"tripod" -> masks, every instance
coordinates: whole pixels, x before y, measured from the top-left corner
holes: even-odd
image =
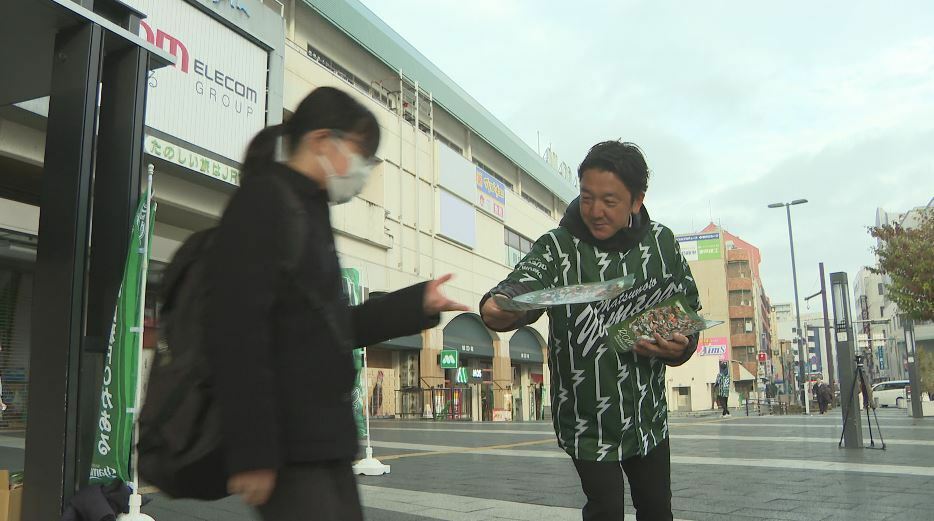
[[[843,430],[845,431],[847,422],[851,408],[853,396],[855,395],[858,383],[860,384],[863,391],[864,406],[867,412],[867,424],[869,428],[870,440],[870,446],[863,448],[868,448],[882,450],[886,450],[886,445],[882,436],[876,411],[876,407],[872,395],[871,387],[866,384],[863,368],[864,370],[863,356],[857,354],[855,358],[856,366],[853,381],[849,395],[844,403],[848,405],[843,420]],[[880,438],[881,447],[876,447],[873,436],[872,419],[868,413],[870,407],[872,410],[872,417],[875,418],[876,430]],[[844,439],[844,432],[841,432],[840,440],[837,447],[842,448]]]

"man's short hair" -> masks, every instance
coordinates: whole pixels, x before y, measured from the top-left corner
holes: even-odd
[[[617,140],[600,142],[591,148],[578,169],[579,180],[585,171],[595,169],[613,172],[626,186],[634,200],[640,193],[647,192],[649,172],[642,150],[636,144]]]

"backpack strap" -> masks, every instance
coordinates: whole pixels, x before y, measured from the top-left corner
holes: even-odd
[[[307,223],[308,215],[302,203],[291,187],[279,176],[274,173],[270,175],[280,192],[288,217],[287,253],[285,261],[285,269],[291,273],[295,273],[300,264],[307,236],[308,228]]]

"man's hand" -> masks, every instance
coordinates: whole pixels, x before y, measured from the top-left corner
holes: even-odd
[[[490,329],[497,330],[503,330],[509,327],[521,318],[524,312],[515,312],[503,310],[498,306],[493,298],[488,298],[484,303],[481,312],[481,316],[484,322]]]
[[[268,501],[275,487],[277,472],[272,469],[257,470],[242,472],[234,475],[229,478],[227,486],[229,493],[242,496],[241,497],[246,504],[256,507],[264,504]]]
[[[425,288],[423,309],[426,315],[433,316],[445,311],[470,311],[467,306],[447,298],[441,291],[441,286],[453,278],[453,274],[447,274],[428,283]]]
[[[669,340],[663,339],[659,334],[654,333],[655,342],[644,339],[638,341],[635,345],[633,351],[640,356],[652,356],[660,358],[674,360],[679,358],[684,355],[689,343],[688,338],[683,335],[677,333]]]

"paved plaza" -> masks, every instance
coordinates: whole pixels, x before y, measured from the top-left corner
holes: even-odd
[[[887,450],[838,450],[840,416],[837,410],[826,416],[686,417],[671,418],[672,474],[675,518],[685,520],[930,520],[934,509],[934,418],[913,421],[903,410],[880,410],[879,415]],[[373,423],[374,453],[393,469],[390,475],[359,479],[368,521],[478,520],[579,520],[584,501],[571,460],[556,445],[549,423],[461,423],[418,421],[379,421]],[[155,494],[145,510],[158,521],[242,521],[256,519],[236,498],[213,503],[168,500]],[[0,437],[0,457],[8,461],[22,458],[23,437],[5,436]],[[628,518],[634,518],[627,491]]]

